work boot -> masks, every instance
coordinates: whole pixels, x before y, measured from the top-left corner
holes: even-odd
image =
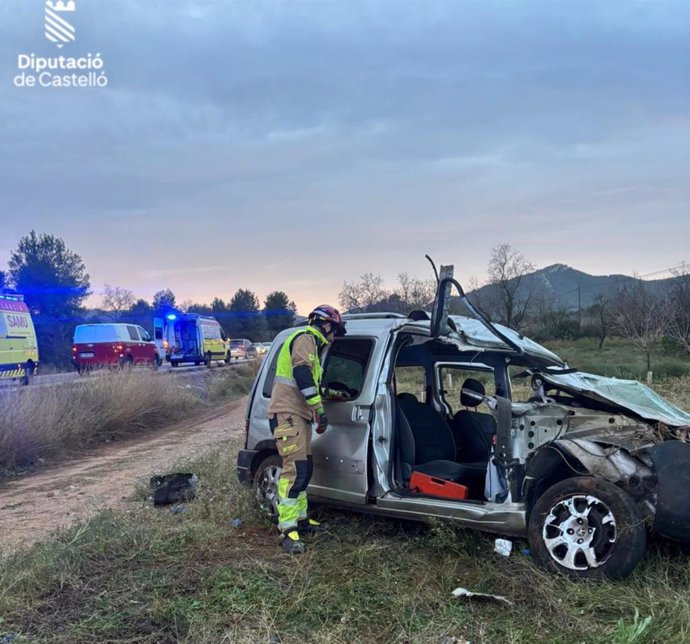
[[[298,530],[301,535],[314,535],[325,531],[327,527],[326,523],[321,523],[315,520],[310,518],[300,519],[298,522]]]
[[[304,552],[304,544],[300,541],[300,537],[297,529],[294,528],[282,533],[280,538],[282,547],[284,551],[290,554],[300,554]]]

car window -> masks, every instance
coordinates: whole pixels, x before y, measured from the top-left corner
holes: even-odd
[[[137,329],[137,327],[131,325],[127,325],[127,329],[129,336],[130,339],[134,341],[139,341],[140,339],[139,333]]]
[[[369,361],[374,345],[374,340],[370,338],[342,338],[334,341],[329,350],[324,367],[324,372],[322,380],[323,385],[330,388],[348,392],[352,398],[356,398],[362,391]]]
[[[149,334],[143,327],[139,326],[137,326],[138,331],[140,336],[143,341],[147,341],[147,342],[151,341],[151,338]]]
[[[395,370],[396,394],[407,393],[413,394],[419,401],[424,401],[426,397],[426,380],[424,367],[420,366],[403,366],[405,367],[396,366]]]
[[[270,398],[276,371],[278,357],[281,349],[284,343],[281,343],[277,350],[274,353],[270,364],[266,373],[262,390],[262,395],[266,398]]]
[[[473,379],[479,381],[484,387],[487,396],[494,396],[496,392],[495,379],[493,371],[468,369],[460,367],[444,365],[440,367],[438,371],[439,383],[439,392],[443,400],[449,408],[453,414],[463,408],[460,404],[460,396],[463,385],[467,379]]]
[[[154,330],[156,340],[160,340],[163,339],[163,329],[160,327],[156,327]]]
[[[219,326],[203,324],[201,326],[204,339],[221,339],[221,331]]]

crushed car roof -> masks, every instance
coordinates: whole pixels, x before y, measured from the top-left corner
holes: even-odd
[[[450,318],[455,324],[459,333],[465,342],[473,346],[490,349],[514,351],[514,349],[501,340],[494,334],[489,331],[483,323],[478,320],[464,316],[451,315]],[[500,324],[493,323],[492,326],[496,328],[526,354],[544,359],[557,365],[566,366],[563,360],[557,355],[539,344],[520,334],[516,331]]]

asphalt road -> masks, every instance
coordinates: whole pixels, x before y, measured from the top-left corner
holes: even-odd
[[[84,381],[84,377],[80,376],[76,371],[46,374],[38,373],[33,379],[29,387],[34,387],[51,386],[69,384],[77,384]],[[184,365],[173,368],[168,364],[164,364],[156,371],[152,373],[158,376],[166,374],[180,374],[203,371],[209,369],[209,367],[202,365]],[[214,362],[210,369],[221,369],[249,363],[247,359],[239,359],[227,364],[221,361]],[[2,379],[0,382],[0,390],[11,388],[21,387],[19,380]],[[104,370],[91,373],[88,377],[97,377],[108,372]],[[134,367],[134,369],[147,369],[147,367]]]

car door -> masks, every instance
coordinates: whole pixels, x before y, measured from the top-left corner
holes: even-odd
[[[127,356],[131,355],[132,359],[136,363],[143,361],[142,350],[142,342],[137,327],[134,325],[126,325],[126,338],[124,350],[124,355]]]
[[[368,467],[367,460],[370,435],[370,417],[376,394],[375,359],[376,338],[371,337],[348,337],[336,339],[330,347],[324,363],[323,386],[348,393],[352,399],[345,401],[324,400],[324,408],[329,421],[327,430],[322,434],[312,433],[312,454],[314,470],[309,489],[310,494],[357,504],[365,504],[368,490]]]

